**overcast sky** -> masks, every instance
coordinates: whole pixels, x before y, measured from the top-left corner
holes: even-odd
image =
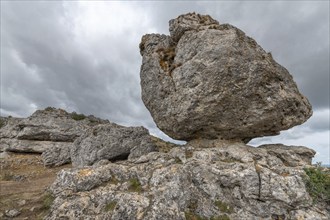
[[[150,33],[161,33],[168,34],[168,21],[181,14],[194,11],[203,14],[209,14],[221,23],[229,23],[239,28],[252,37],[267,51],[271,52],[275,60],[288,69],[293,76],[300,90],[310,101],[313,107],[314,115],[304,124],[283,132],[278,136],[251,140],[250,145],[270,143],[282,143],[290,145],[301,145],[310,147],[318,152],[314,160],[330,165],[329,129],[329,1],[231,1],[206,2],[198,1],[171,2],[167,1],[119,2],[65,1],[1,1],[1,116],[9,115],[23,117],[27,117],[36,110],[51,106],[108,119],[119,124],[135,126],[141,125],[147,127],[151,133],[166,139],[165,135],[158,130],[141,99],[141,94],[139,72],[142,59],[140,55],[138,46],[143,34]]]

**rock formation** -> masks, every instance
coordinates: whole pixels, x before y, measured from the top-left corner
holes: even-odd
[[[74,146],[71,150],[71,158],[73,166],[81,166],[92,165],[98,161],[105,160],[115,161],[116,160],[122,160],[126,159],[130,156],[132,158],[141,156],[152,151],[156,150],[155,146],[150,137],[148,130],[143,127],[125,127],[112,123],[100,125],[91,128],[83,134],[74,142]]]
[[[209,16],[190,13],[170,21],[170,36],[153,34],[143,36],[140,48],[143,59],[141,74],[142,98],[159,128],[175,139],[189,140],[184,146],[166,143],[151,136],[144,127],[126,127],[98,119],[73,120],[71,114],[54,109],[38,111],[27,119],[8,119],[0,132],[0,150],[43,152],[44,163],[49,166],[58,165],[72,161],[73,168],[61,170],[49,190],[55,199],[45,220],[68,219],[163,220],[192,220],[196,219],[221,220],[261,219],[270,220],[288,219],[323,220],[330,219],[329,201],[324,200],[316,201],[306,184],[311,180],[306,169],[312,168],[311,161],[316,152],[303,146],[287,146],[280,144],[263,145],[256,148],[243,143],[255,137],[276,134],[280,131],[302,123],[311,116],[312,110],[308,100],[300,94],[291,76],[285,68],[281,66],[252,39],[236,28],[227,24],[221,25]]]
[[[42,153],[43,160],[45,166],[57,166],[68,163],[72,160],[74,165],[79,166],[90,165],[103,159],[114,160],[121,157],[127,158],[129,156],[133,158],[145,153],[155,150],[149,134],[145,128],[139,127],[130,127],[128,128],[111,123],[107,120],[103,120],[92,116],[86,116],[74,113],[69,113],[61,109],[49,108],[42,110],[38,110],[29,117],[25,119],[13,118],[7,118],[3,120],[5,124],[0,130],[0,151],[18,152],[25,153]],[[73,144],[78,137],[77,143]]]
[[[168,153],[158,152],[149,153],[133,160],[93,167],[88,167],[62,170],[50,190],[56,197],[50,213],[46,219],[60,219],[65,216],[75,219],[110,219],[114,220],[125,219],[165,220],[204,219],[309,219],[328,219],[330,216],[324,205],[314,204],[305,187],[304,180],[305,174],[302,167],[310,166],[314,151],[304,147],[292,147],[280,146],[278,152],[276,146],[256,148],[240,143],[232,143],[224,141],[210,141],[207,148],[200,148],[191,144],[172,148]],[[288,150],[291,154],[282,155],[283,150]]]
[[[281,131],[302,123],[308,119],[312,113],[311,106],[306,98],[300,94],[296,85],[288,71],[274,60],[271,54],[266,52],[251,38],[246,36],[244,32],[229,24],[220,24],[209,16],[188,13],[170,21],[170,36],[155,34],[148,34],[142,37],[140,45],[140,52],[143,57],[141,72],[142,99],[159,128],[172,138],[182,140],[191,140],[199,138],[212,139],[216,138],[244,140],[246,142],[255,137],[277,134]]]
[[[27,153],[42,153],[45,166],[56,166],[71,162],[69,151],[74,140],[90,127],[99,124],[110,123],[106,120],[102,120],[89,115],[88,117],[74,113],[69,113],[61,109],[58,109],[49,107],[44,110],[38,110],[29,117],[24,119],[14,118],[8,118],[5,122],[5,126],[0,129],[0,151],[5,151]]]

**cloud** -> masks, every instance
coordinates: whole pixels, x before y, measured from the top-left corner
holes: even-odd
[[[269,137],[256,138],[250,141],[248,145],[257,146],[265,144],[270,144],[281,143],[287,145],[302,146],[306,146],[311,148],[315,150],[317,154],[314,159],[314,162],[321,162],[324,164],[330,164],[330,149],[329,145],[330,133],[329,123],[330,117],[330,109],[321,109],[316,111],[311,119],[302,125],[294,127],[286,131],[282,131],[281,135]]]
[[[142,59],[139,53],[138,45],[143,34],[156,32],[168,34],[168,20],[184,13],[194,11],[204,14],[209,14],[222,23],[230,23],[238,27],[255,39],[266,50],[272,52],[274,58],[291,72],[303,94],[308,97],[314,108],[314,115],[308,122],[301,126],[288,131],[275,138],[271,137],[263,140],[273,141],[277,140],[289,143],[299,140],[310,143],[317,137],[316,143],[320,142],[320,156],[329,146],[329,140],[326,136],[329,129],[329,2],[294,1],[290,2],[273,1],[269,2],[219,1],[214,2],[194,1],[190,2],[158,1],[147,2],[81,1],[1,1],[1,107],[1,115],[28,116],[37,109],[53,106],[109,119],[114,122],[130,126],[144,125],[153,133],[167,140],[172,140],[157,128],[141,99],[141,92],[139,74]]]

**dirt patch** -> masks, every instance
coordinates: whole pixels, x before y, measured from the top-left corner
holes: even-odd
[[[30,220],[42,219],[47,214],[49,206],[48,204],[50,196],[46,189],[55,180],[57,172],[64,168],[68,168],[72,165],[66,165],[54,168],[47,168],[43,166],[42,160],[40,154],[25,154],[9,153],[7,157],[0,159],[0,219],[32,219]],[[10,210],[12,209],[20,210],[21,214],[14,218],[7,218],[4,214],[6,210]]]

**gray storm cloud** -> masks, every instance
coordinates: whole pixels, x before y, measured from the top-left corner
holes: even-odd
[[[254,38],[266,50],[271,52],[276,60],[290,71],[302,93],[308,97],[316,114],[300,129],[298,137],[281,135],[285,140],[298,139],[305,135],[311,137],[322,132],[329,132],[329,2],[296,1],[288,2],[273,1],[269,2],[242,2],[236,1],[204,2],[200,1],[188,2],[157,1],[151,2],[69,2],[53,1],[49,2],[29,1],[1,1],[1,115],[27,116],[37,109],[53,106],[97,116],[125,125],[144,125],[153,133],[166,138],[156,127],[149,113],[141,101],[139,79],[141,60],[138,45],[143,34],[154,32],[168,34],[168,21],[180,14],[194,11],[204,14],[209,14],[222,23],[230,23],[240,28],[248,35]],[[329,155],[329,139],[322,135],[323,141],[318,149]]]

